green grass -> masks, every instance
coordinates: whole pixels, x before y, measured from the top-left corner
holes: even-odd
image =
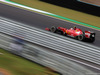
[[[12,54],[11,54],[6,51],[2,49],[0,49],[0,53],[4,53],[2,54],[0,54],[0,68],[3,68],[9,70],[12,74],[13,75],[60,75],[56,73],[54,73],[46,68],[35,63],[29,61],[25,59],[18,56],[16,56]]]
[[[85,23],[95,26],[100,27],[100,24],[99,26],[100,22],[100,17],[95,16],[88,14],[80,12],[66,8],[61,7],[47,3],[39,1],[40,0],[9,0],[20,4],[21,4],[31,7],[39,9],[53,13],[61,16],[69,18],[75,20]]]

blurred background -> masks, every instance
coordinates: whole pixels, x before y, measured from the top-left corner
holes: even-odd
[[[19,0],[0,0],[0,75],[99,75],[100,69],[100,50],[100,27],[100,12],[99,14],[100,8],[100,1],[98,0],[90,1],[92,0]],[[80,27],[83,31],[87,30],[94,31],[96,34],[96,41],[93,43],[82,42],[74,39],[55,34],[45,31],[46,26],[47,27],[51,27],[52,25],[65,27],[70,28],[74,26]],[[38,11],[42,11],[42,13],[40,12]]]

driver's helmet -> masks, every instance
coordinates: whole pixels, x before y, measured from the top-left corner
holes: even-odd
[[[75,25],[73,29],[76,30],[76,26]]]
[[[72,30],[73,30],[73,28],[69,28]]]

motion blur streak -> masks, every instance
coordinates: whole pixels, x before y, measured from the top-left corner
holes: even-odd
[[[14,20],[21,22],[25,24],[39,28],[44,30],[44,28],[49,27],[49,28],[54,25],[55,26],[61,26],[66,28],[70,28],[74,26],[75,26],[83,30],[84,32],[85,30],[94,31],[96,34],[96,39],[94,43],[90,43],[93,45],[98,46],[100,47],[100,38],[99,40],[100,36],[100,32],[96,30],[90,28],[84,27],[79,25],[64,21],[50,17],[46,16],[36,13],[25,10],[18,8],[6,5],[2,4],[0,4],[0,8],[1,12],[0,10],[0,15]]]
[[[98,69],[99,66],[100,68],[99,64],[100,66],[100,58],[99,60],[100,56],[99,58],[100,54],[100,48],[96,47],[92,45],[87,44],[80,41],[79,41],[65,37],[55,34],[49,32],[36,28],[32,27],[30,28],[29,26],[18,23],[7,19],[1,18],[0,31],[0,32],[13,36],[15,36],[16,33],[19,37],[20,35],[24,37],[22,39],[30,42],[33,43],[49,48],[54,50],[55,51],[62,52],[62,53],[71,55],[75,57],[77,57],[81,59],[83,59],[87,61],[91,61],[90,62],[98,64],[98,67],[93,65],[89,66],[97,69]],[[85,63],[86,65],[90,63]]]
[[[33,8],[23,5],[13,2],[9,0],[7,0],[3,1],[3,2],[17,6],[21,7],[22,8],[23,8],[34,11],[45,14],[58,18],[64,20],[70,21],[74,23],[81,24],[81,25],[90,27],[94,29],[94,28],[100,31],[100,28],[95,26],[84,23],[74,20],[64,17],[51,13],[37,9]]]
[[[36,29],[38,28],[31,27],[31,28],[26,26],[26,25],[21,24],[10,20],[8,21],[6,18],[4,21],[4,18],[0,20],[0,29],[2,33],[0,33],[0,47],[5,49],[15,54],[19,55],[28,59],[36,62],[43,65],[51,68],[63,74],[64,75],[84,75],[90,73],[94,73],[88,69],[85,68],[71,61],[66,57],[62,55],[58,54],[55,52],[50,51],[51,49],[46,48],[47,43],[49,41],[53,40],[52,39],[47,41],[46,43],[45,39],[42,41],[45,41],[45,43],[43,43],[40,45],[44,44],[45,47],[38,45],[35,44],[40,41],[38,41],[38,38],[41,38],[40,42],[42,40],[43,36],[44,35],[45,35],[44,38],[47,37],[52,33],[50,33],[42,30]],[[19,50],[21,51],[17,50],[16,51],[16,43],[13,42],[16,36],[13,35],[18,33],[14,33],[17,31],[14,32],[15,29],[22,33],[24,32],[24,37],[20,39],[25,39],[23,40],[24,42],[24,47]],[[58,36],[58,37],[59,41],[61,39],[61,40],[65,40],[65,39],[59,38],[61,36],[57,35],[51,34],[53,35],[51,35],[56,41],[56,36]],[[72,40],[68,38],[66,41],[68,40]],[[37,36],[38,36],[37,39],[35,39],[36,37]],[[48,46],[50,46],[49,44],[51,43],[48,43]],[[12,46],[12,44],[15,45],[15,46]],[[31,36],[28,34],[32,34]],[[18,48],[18,44],[17,42],[17,46]],[[20,36],[19,33],[18,35]],[[35,37],[35,38],[31,38],[34,37]],[[4,24],[4,28],[3,26]],[[14,27],[16,28],[13,28]],[[37,31],[38,30],[40,31]],[[3,34],[4,33],[6,34]],[[32,36],[33,35],[35,36]]]

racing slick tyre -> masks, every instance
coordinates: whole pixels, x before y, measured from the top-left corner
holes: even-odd
[[[56,33],[57,32],[57,28],[54,26],[53,25],[50,29],[51,32]]]
[[[90,41],[91,43],[95,41],[95,38],[91,38]]]
[[[81,41],[85,40],[84,39],[84,35],[79,35],[79,37],[78,35],[76,39],[80,40]]]
[[[95,33],[91,33],[90,37],[90,41],[91,43],[95,41]]]

